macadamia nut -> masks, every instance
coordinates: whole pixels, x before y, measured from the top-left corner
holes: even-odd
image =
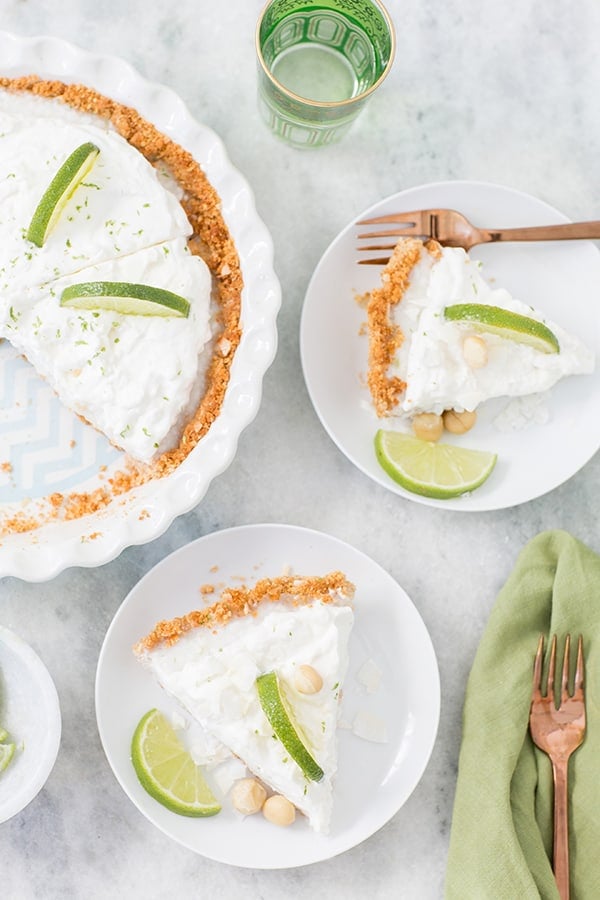
[[[452,409],[446,410],[443,414],[443,422],[444,426],[448,432],[459,435],[467,432],[474,426],[477,416],[475,411],[468,411],[458,412]]]
[[[266,798],[266,790],[255,778],[245,778],[236,782],[233,787],[231,793],[231,798],[234,808],[245,815],[251,815],[259,811],[264,805]]]
[[[266,800],[262,808],[263,814],[267,820],[277,825],[284,827],[291,825],[295,820],[295,807],[288,799],[281,795],[273,795]]]
[[[422,413],[415,416],[412,421],[412,426],[415,436],[421,440],[432,442],[438,441],[443,432],[443,424],[441,416],[433,413]]]
[[[299,666],[295,673],[294,680],[294,685],[299,692],[305,694],[313,694],[319,692],[323,685],[323,680],[320,674],[310,665],[304,664]]]
[[[483,368],[488,363],[488,347],[486,342],[481,336],[469,334],[464,338],[462,347],[463,357],[468,366],[473,369]]]

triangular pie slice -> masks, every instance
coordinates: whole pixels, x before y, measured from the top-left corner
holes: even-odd
[[[337,728],[340,694],[348,663],[348,642],[354,618],[350,602],[355,590],[342,573],[333,572],[324,576],[306,577],[285,576],[261,580],[251,587],[231,587],[222,592],[218,601],[205,608],[160,624],[134,647],[135,655],[148,667],[165,690],[182,705],[205,732],[245,763],[248,769],[274,792],[282,794],[306,815],[315,831],[328,832],[333,800],[333,780],[337,767]],[[308,778],[276,735],[260,702],[256,678],[272,671],[276,674],[290,714],[309,753],[325,773],[319,781]],[[323,681],[316,693],[304,693],[296,687],[299,667],[310,665]]]
[[[125,257],[104,262],[39,287],[31,287],[11,299],[1,331],[47,381],[64,404],[104,433],[115,446],[123,448],[136,459],[147,462],[163,450],[177,443],[179,430],[197,406],[203,386],[202,351],[210,342],[210,274],[203,260],[189,253],[185,238],[178,239],[140,250]],[[108,310],[83,310],[61,306],[60,297],[65,287],[82,282],[124,282],[149,285],[176,293],[190,302],[188,317],[119,314]]]
[[[191,226],[176,196],[162,184],[155,169],[141,153],[100,119],[95,120],[56,102],[28,96],[17,96],[2,90],[0,94],[1,125],[0,138],[0,232],[2,240],[0,259],[0,294],[5,299],[29,287],[44,284],[103,261],[126,256],[141,249],[191,233]],[[56,172],[74,150],[88,141],[101,150],[92,168],[71,198],[41,248],[25,238],[35,210]]]
[[[473,410],[486,399],[503,396],[516,397],[545,391],[565,376],[592,372],[595,364],[594,356],[581,341],[547,318],[538,310],[512,297],[506,289],[490,285],[482,276],[480,263],[459,248],[442,247],[434,240],[425,244],[415,239],[401,239],[382,273],[381,285],[367,295],[369,350],[368,382],[377,415],[412,415],[422,412],[440,413],[447,409]],[[559,352],[547,352],[498,334],[480,332],[475,324],[448,320],[444,309],[456,304],[474,304],[500,308],[545,324],[558,340]],[[465,336],[473,334],[484,344],[484,356],[475,365],[465,350]]]

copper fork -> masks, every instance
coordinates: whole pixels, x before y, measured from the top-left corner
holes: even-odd
[[[394,224],[399,227],[382,231],[359,234],[358,239],[377,239],[393,237],[417,237],[423,239],[434,239],[444,246],[461,247],[467,250],[478,244],[512,241],[535,241],[585,239],[600,239],[600,220],[576,223],[504,229],[491,229],[475,227],[463,214],[451,209],[426,209],[422,210],[381,216],[359,221],[358,225]],[[360,245],[359,251],[392,251],[395,243]],[[389,259],[389,255],[361,260],[361,264],[371,264],[384,265]]]
[[[529,723],[531,735],[535,744],[551,758],[554,784],[554,824],[553,869],[561,900],[569,900],[570,890],[569,873],[568,822],[568,766],[570,755],[583,743],[586,726],[586,719],[584,697],[584,674],[583,643],[581,635],[578,641],[576,666],[573,683],[573,694],[569,694],[570,652],[570,634],[565,641],[561,683],[560,704],[557,709],[555,698],[556,635],[552,637],[545,694],[542,694],[542,678],[544,638],[541,634],[534,663],[532,698]]]

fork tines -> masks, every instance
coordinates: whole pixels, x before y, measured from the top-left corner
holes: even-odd
[[[424,241],[428,240],[432,233],[432,227],[431,218],[426,211],[413,211],[411,212],[399,213],[380,216],[358,221],[357,225],[395,224],[400,227],[381,231],[358,233],[357,239],[379,239],[391,237],[413,237]],[[378,251],[385,251],[391,254],[397,243],[384,243],[382,244],[362,245],[358,248],[361,252]],[[389,255],[384,257],[362,259],[358,261],[360,265],[385,265],[389,260]]]
[[[407,226],[415,226],[417,222],[422,216],[422,211],[414,211],[410,212],[398,213],[380,216],[358,221],[356,224],[360,225],[391,224],[397,224],[401,223]]]
[[[544,650],[544,635],[542,634],[539,639],[534,665],[533,686],[534,695],[541,695],[543,658]],[[578,641],[576,665],[573,686],[573,697],[583,692],[584,674],[583,649],[583,640],[580,634]],[[545,697],[550,695],[554,687],[556,663],[556,656],[557,638],[555,634],[551,641]],[[571,696],[568,692],[570,648],[570,634],[566,635],[565,641],[561,683],[561,697]]]

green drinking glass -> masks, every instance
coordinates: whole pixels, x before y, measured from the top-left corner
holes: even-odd
[[[345,134],[371,95],[383,81],[391,68],[395,50],[394,28],[389,15],[379,0],[271,0],[263,10],[257,25],[256,44],[259,72],[258,94],[261,116],[276,135],[295,147],[312,148],[327,145],[337,141]]]

